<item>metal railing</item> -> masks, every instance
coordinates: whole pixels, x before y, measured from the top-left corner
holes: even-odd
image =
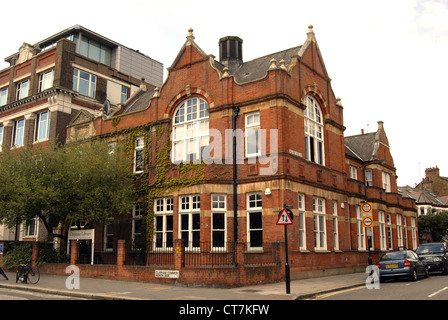
[[[185,266],[193,267],[194,266],[200,267],[207,266],[213,267],[216,266],[234,266],[236,258],[235,255],[236,251],[235,242],[223,242],[215,243],[211,241],[199,241],[201,242],[187,243],[185,245]]]

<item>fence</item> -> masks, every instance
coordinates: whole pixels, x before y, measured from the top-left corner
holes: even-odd
[[[217,246],[210,241],[203,241],[199,242],[191,243],[186,243],[185,248],[185,266],[193,266],[197,267],[208,266],[212,267],[215,266],[235,266],[235,261],[236,247],[234,242],[229,242],[221,243]],[[198,244],[200,246],[192,246]]]
[[[277,242],[273,243],[262,243],[262,246],[254,248],[250,248],[248,243],[244,243],[245,246],[244,263],[247,266],[272,266],[280,264],[280,244]]]

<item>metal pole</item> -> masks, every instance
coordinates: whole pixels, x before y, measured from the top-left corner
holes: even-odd
[[[286,258],[285,269],[286,287],[286,294],[290,294],[290,270],[289,265],[288,252],[287,229],[287,225],[284,225],[285,241],[285,260]]]

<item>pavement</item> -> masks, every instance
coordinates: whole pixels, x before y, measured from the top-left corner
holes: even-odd
[[[0,276],[0,288],[24,290],[81,298],[100,300],[198,300],[291,300],[309,299],[317,295],[357,287],[364,286],[368,275],[364,273],[353,273],[290,281],[290,294],[286,294],[286,285],[284,281],[279,283],[231,288],[220,288],[188,287],[177,285],[132,281],[116,280],[83,277],[81,269],[79,280],[79,289],[67,289],[66,283],[68,275],[41,274],[40,281],[36,284],[15,283],[15,273],[6,271],[9,281]],[[68,284],[73,286],[76,282],[72,281]]]

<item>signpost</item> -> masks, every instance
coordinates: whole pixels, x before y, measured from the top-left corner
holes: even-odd
[[[368,252],[368,262],[370,266],[372,264],[372,260],[370,250],[370,240],[373,224],[373,220],[372,203],[370,202],[363,202],[361,206],[362,216],[362,223],[364,228],[366,228],[367,237],[368,241],[367,240]]]
[[[283,209],[279,212],[278,219],[276,223],[278,225],[284,225],[285,247],[285,271],[286,289],[286,293],[290,295],[290,272],[288,254],[287,230],[287,226],[293,224],[293,215],[291,210],[292,206],[288,206],[284,204]]]

